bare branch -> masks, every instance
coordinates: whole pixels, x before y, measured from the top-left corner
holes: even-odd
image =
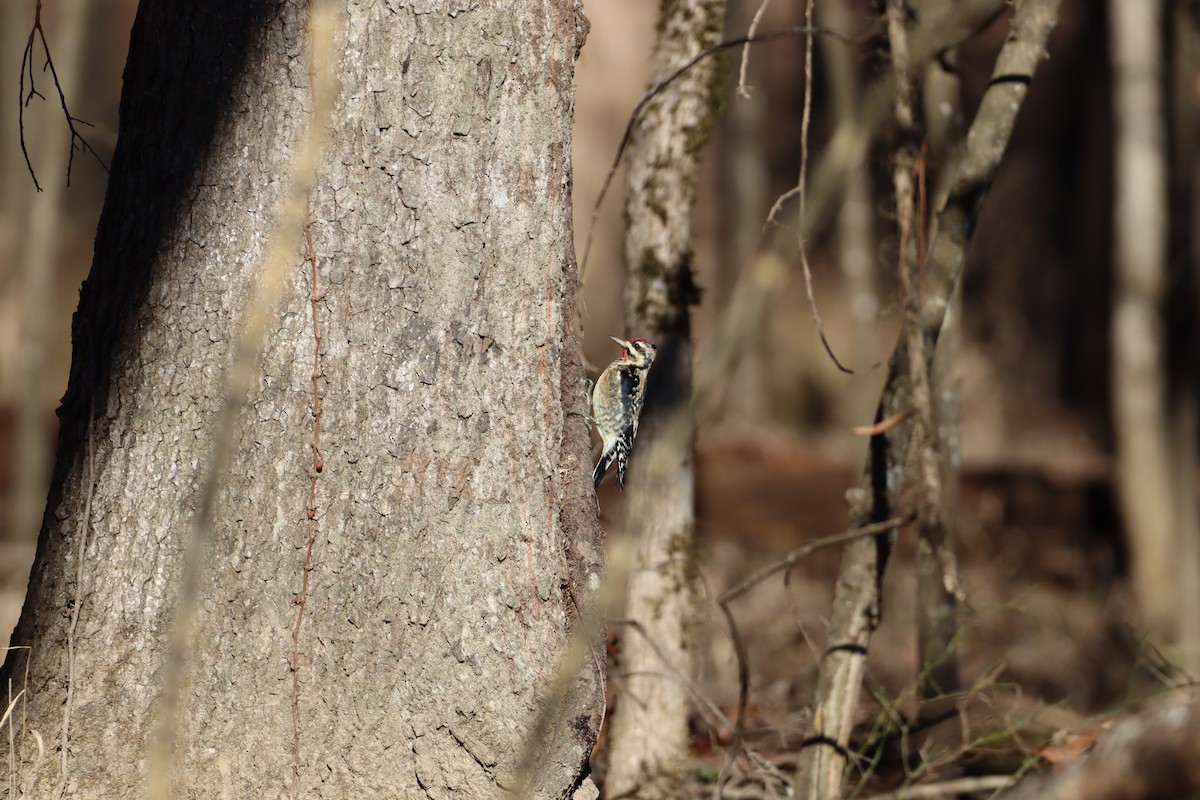
[[[77,130],[76,124],[92,127],[90,123],[74,116],[70,113],[64,92],[54,65],[41,20],[42,0],[36,0],[34,18],[27,42],[23,51],[19,82],[19,132],[20,146],[28,169],[37,191],[42,192],[25,143],[24,111],[35,95],[45,101],[46,97],[36,90],[33,64],[35,41],[40,42],[45,58],[44,70],[50,72],[71,137],[70,139],[66,181],[69,187],[75,151],[90,153],[107,175],[109,169],[99,154]]]
[[[805,45],[804,74],[805,78],[800,140],[800,163],[797,187],[799,227],[802,232],[807,209],[807,178],[809,154],[809,134],[813,87],[813,37],[806,37]],[[829,342],[814,294],[811,266],[808,259],[805,236],[801,233],[798,238],[798,246],[807,300],[821,342],[827,354],[839,371],[848,374],[855,374],[855,370],[849,369],[838,359]],[[813,28],[814,0],[807,0],[805,7],[805,27]]]
[[[991,792],[1011,786],[1016,780],[1010,774],[972,777],[908,787],[890,793],[871,796],[865,800],[927,800],[935,798],[972,793]]]
[[[911,522],[914,518],[912,514],[867,525],[813,540],[791,551],[781,559],[755,573],[724,592],[717,600],[718,604],[724,606],[744,594],[767,578],[782,571],[789,569],[799,561],[818,550],[851,542],[865,537],[877,535],[898,529]]]
[[[744,749],[744,729],[749,690],[749,661],[740,633],[730,607],[730,603],[773,575],[791,568],[799,561],[817,550],[848,543],[865,537],[877,535],[898,529],[911,521],[911,517],[892,519],[812,540],[793,550],[780,560],[758,571],[721,594],[716,601],[726,618],[738,665],[739,685],[738,709],[735,719],[733,740],[727,752],[726,759],[713,796],[718,796],[732,766],[740,752]]]
[[[986,191],[1000,163],[1038,63],[1046,55],[1045,43],[1056,21],[1060,0],[1018,0],[1009,37],[997,58],[990,83],[968,132],[966,151],[937,220],[937,232],[925,262],[926,294],[921,313],[924,334],[936,341],[950,299],[961,272],[971,229]]]
[[[1017,0],[1010,36],[998,56],[991,83],[968,134],[967,149],[948,197],[938,215],[938,230],[925,263],[925,294],[918,322],[923,336],[930,345],[936,341],[953,290],[960,274],[970,233],[985,192],[999,164],[1036,67],[1045,54],[1046,41],[1056,21],[1059,0]],[[813,731],[801,753],[798,768],[798,797],[825,800],[839,795],[853,718],[853,711],[864,674],[866,652],[879,616],[879,587],[890,550],[887,540],[857,541],[847,548],[836,588],[827,648],[818,685]],[[851,518],[860,524],[891,516],[901,487],[912,430],[911,419],[872,439],[861,488],[852,504]],[[909,338],[901,336],[891,358],[888,377],[878,407],[876,420],[912,408],[907,374]],[[913,69],[937,52],[930,47],[937,37],[930,33],[927,40],[910,39],[909,68]]]
[[[750,95],[746,82],[749,61],[750,41],[743,45],[737,90],[737,94],[740,98],[749,99]],[[756,34],[758,27],[765,12],[771,0],[763,0],[753,18],[747,32],[747,37],[752,37]],[[806,19],[806,26],[811,27],[811,19]]]
[[[726,50],[749,44],[764,43],[784,38],[799,36],[827,35],[847,43],[853,42],[851,38],[834,30],[803,27],[793,27],[786,29],[760,34],[743,36],[721,42],[702,51],[648,90],[635,107],[631,115],[612,163],[593,207],[583,254],[580,264],[581,284],[586,272],[598,214],[635,128],[640,122],[645,109],[655,97],[704,60]]]

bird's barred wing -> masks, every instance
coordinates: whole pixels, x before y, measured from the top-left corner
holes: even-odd
[[[645,388],[643,384],[646,371],[634,368],[626,368],[621,371],[621,396],[624,407],[623,411],[631,421],[633,436],[629,438],[628,446],[631,450],[633,440],[636,436]]]

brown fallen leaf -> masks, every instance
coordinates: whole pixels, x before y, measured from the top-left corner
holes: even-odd
[[[1037,755],[1052,765],[1057,766],[1074,760],[1092,748],[1103,728],[1095,728],[1090,730],[1075,734],[1070,734],[1060,742],[1048,744],[1037,750]]]
[[[857,426],[852,429],[853,434],[863,436],[873,436],[885,432],[898,424],[911,415],[912,411],[903,411],[892,415],[871,425],[861,426]]]

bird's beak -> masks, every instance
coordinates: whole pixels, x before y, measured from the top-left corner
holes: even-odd
[[[623,349],[628,350],[632,350],[633,348],[630,342],[626,341],[614,336],[610,336],[609,338],[616,343],[622,346]]]

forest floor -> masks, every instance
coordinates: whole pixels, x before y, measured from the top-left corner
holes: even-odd
[[[898,532],[885,579],[882,623],[871,644],[868,676],[858,712],[855,796],[869,796],[907,785],[975,775],[1014,774],[1068,760],[1091,744],[1113,717],[1141,700],[1189,683],[1131,624],[1125,583],[1126,564],[1110,482],[1102,470],[1057,470],[1028,464],[1020,467],[966,467],[959,487],[958,568],[965,599],[954,654],[959,664],[961,690],[939,704],[918,704],[913,533],[906,528]],[[726,721],[697,706],[692,718],[693,794],[708,798],[724,763],[738,701],[737,665],[728,631],[712,603],[721,592],[811,539],[843,531],[848,524],[844,492],[858,480],[855,470],[796,445],[702,440],[698,453],[698,528],[707,611],[706,642],[696,688]],[[745,739],[756,761],[740,761],[729,797],[783,797],[807,723],[840,549],[820,550],[736,600],[732,607],[746,646],[751,673]],[[34,544],[0,537],[0,639],[5,640],[20,611]],[[626,630],[613,628],[609,639],[611,705],[620,702],[620,645]],[[621,494],[609,480],[601,490],[600,503],[607,528],[622,518]],[[603,786],[604,733],[594,757],[595,778]]]
[[[881,626],[871,642],[868,673],[858,712],[855,740],[858,755],[850,796],[865,797],[911,785],[982,775],[1013,775],[1069,761],[1088,748],[1119,713],[1191,681],[1145,641],[1129,620],[1131,603],[1124,582],[1126,564],[1110,482],[1102,470],[1059,471],[1030,467],[966,469],[959,488],[958,573],[965,598],[954,650],[962,686],[942,700],[918,704],[913,531],[900,530],[887,568]],[[795,447],[741,443],[702,443],[698,453],[698,525],[707,607],[706,643],[698,690],[729,719],[735,718],[738,701],[737,665],[728,630],[713,601],[720,593],[809,540],[846,530],[845,490],[857,482],[856,472]],[[823,549],[738,598],[732,605],[751,669],[745,740],[755,760],[740,760],[730,797],[785,797],[808,717],[841,550]],[[697,706],[692,718],[695,798],[710,797],[732,739],[730,726]],[[610,631],[610,706],[620,703],[620,642],[626,631]],[[620,494],[606,483],[599,500],[610,523],[621,519]],[[598,783],[603,784],[603,736],[594,761]]]

